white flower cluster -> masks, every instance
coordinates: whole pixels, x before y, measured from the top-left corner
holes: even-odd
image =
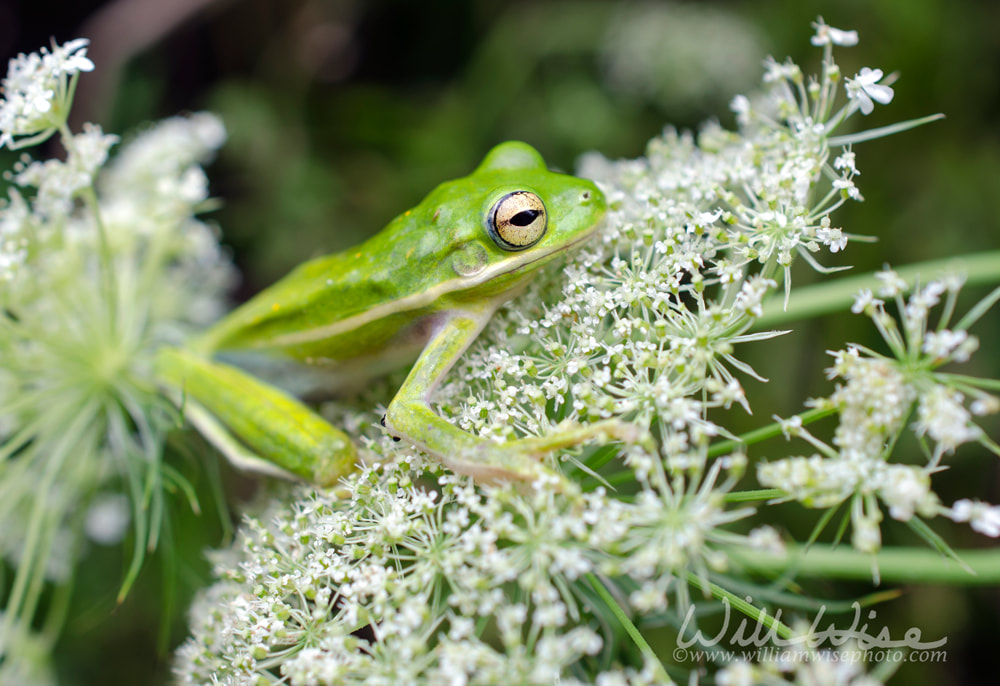
[[[101,189],[119,203],[152,203],[155,212],[150,221],[162,221],[164,216],[176,222],[176,216],[190,213],[189,207],[197,207],[208,198],[208,180],[199,163],[203,160],[207,151],[216,150],[224,143],[226,135],[225,129],[217,117],[208,113],[195,113],[189,116],[167,119],[140,134],[118,153],[101,178]],[[147,230],[147,226],[141,226],[140,230]]]
[[[947,328],[963,281],[951,275],[913,288],[909,300],[910,285],[893,270],[879,272],[879,295],[894,300],[899,314],[899,323],[885,310],[885,302],[866,289],[857,295],[852,311],[871,317],[894,357],[886,357],[857,345],[832,353],[835,363],[828,371],[829,378],[845,380],[828,399],[813,401],[818,406],[835,408],[839,415],[832,448],[799,426],[793,434],[810,442],[819,452],[808,457],[793,457],[758,465],[757,476],[762,485],[778,488],[809,507],[828,508],[854,497],[855,547],[873,553],[881,546],[877,527],[881,518],[874,497],[887,506],[891,517],[906,522],[917,514],[924,517],[944,515],[958,521],[988,521],[977,514],[992,510],[979,508],[973,516],[969,507],[943,508],[931,487],[931,475],[940,468],[942,459],[962,444],[977,441],[989,449],[997,450],[971,418],[1000,410],[998,399],[976,386],[974,378],[957,378],[936,370],[945,363],[967,361],[979,342],[967,332],[973,321],[964,319],[955,329]],[[925,466],[889,463],[893,448],[915,410],[917,419],[911,424],[915,434],[932,440]],[[944,313],[935,330],[929,330],[928,322],[932,309],[940,304]],[[994,526],[973,524],[977,530],[995,536],[1000,533]],[[971,395],[970,409],[966,408],[967,395]]]
[[[887,449],[887,441],[900,430],[915,396],[915,391],[907,385],[903,376],[888,360],[877,358],[862,358],[857,347],[833,353],[835,364],[828,371],[829,378],[842,378],[847,382],[837,387],[830,400],[840,411],[840,420],[833,441],[846,459],[860,462],[880,458]]]
[[[0,553],[16,571],[5,598],[0,641],[0,683],[15,683],[26,653],[7,653],[6,638],[51,622],[47,642],[61,617],[56,606],[52,620],[40,618],[47,605],[41,601],[48,583],[65,584],[85,547],[85,531],[106,545],[118,542],[131,525],[139,552],[156,546],[165,516],[164,485],[185,486],[179,474],[164,475],[160,460],[166,433],[175,424],[176,414],[157,388],[152,361],[158,347],[179,339],[220,312],[234,271],[209,226],[194,216],[205,206],[209,194],[201,168],[224,139],[224,128],[214,116],[203,114],[169,120],[139,135],[108,162],[117,138],[88,123],[76,135],[65,126],[76,73],[94,68],[85,55],[84,40],[12,59],[0,108],[0,143],[21,148],[57,133],[66,159],[20,160],[10,175],[10,195],[0,206],[0,299],[0,346],[4,360],[0,374],[0,451],[4,456],[0,504]],[[127,506],[119,490],[128,484],[140,484]],[[142,561],[141,553],[132,559],[132,579]]]
[[[1000,537],[1000,506],[992,505],[975,500],[963,499],[955,502],[947,515],[955,522],[969,522],[973,529],[985,535],[995,538]]]
[[[18,163],[15,168],[14,181],[19,188],[34,187],[36,191],[32,206],[34,213],[48,224],[64,225],[70,219],[76,198],[93,184],[97,173],[106,163],[110,149],[119,141],[117,136],[104,134],[99,126],[88,123],[83,126],[82,133],[64,138],[63,142],[68,153],[65,161],[54,159]]]
[[[27,307],[26,300],[40,298],[31,307],[45,307],[45,289],[35,289],[45,282],[41,272],[91,268],[93,260],[108,257],[113,262],[109,267],[123,281],[138,275],[141,270],[165,269],[183,288],[150,288],[151,304],[135,294],[133,301],[153,310],[153,321],[174,329],[174,322],[205,323],[219,315],[224,304],[223,294],[233,280],[233,269],[219,247],[215,229],[194,216],[208,205],[208,182],[201,166],[225,140],[225,129],[213,114],[199,113],[165,120],[129,140],[109,162],[109,151],[119,140],[117,136],[105,134],[96,125],[84,124],[82,133],[63,136],[67,160],[22,161],[17,164],[8,200],[0,205],[0,235],[16,237],[22,259],[32,248],[31,279],[15,279],[17,269],[7,269],[8,286],[5,296],[12,307]],[[111,254],[98,256],[105,248]]]
[[[2,80],[3,99],[0,103],[0,146],[7,146],[14,149],[39,142],[34,135],[43,133],[47,135],[64,124],[72,99],[73,79],[78,73],[93,71],[94,65],[86,55],[86,47],[89,41],[85,39],[77,39],[61,45],[54,45],[51,50],[43,48],[38,53],[22,54],[10,60],[6,77]],[[17,140],[21,136],[32,136],[31,139]]]
[[[155,308],[170,315],[161,318],[165,340],[178,342],[189,324],[204,325],[221,316],[226,301],[223,296],[234,282],[235,274],[228,257],[220,247],[217,228],[196,217],[199,212],[212,208],[207,177],[202,166],[226,140],[225,128],[217,116],[206,112],[197,112],[189,115],[162,120],[130,139],[110,162],[98,179],[101,216],[111,241],[130,251],[142,250],[144,245],[155,246],[167,280],[185,284],[183,289],[157,289],[150,294]]]
[[[11,59],[2,86],[3,97],[0,101],[0,146],[15,149],[39,143],[65,124],[69,110],[76,74],[93,70],[94,65],[86,56],[87,39],[80,39]],[[93,128],[81,135],[79,145],[67,147],[71,159],[65,164],[55,161],[33,164],[21,169],[15,180],[19,185],[33,185],[39,187],[39,204],[62,203],[82,186],[91,183],[95,171],[104,161],[108,148],[116,139],[102,136],[99,129]],[[0,211],[0,281],[10,280],[28,256],[30,224],[27,206],[16,190],[12,190],[9,202]]]
[[[725,561],[711,546],[740,540],[718,528],[750,511],[725,512],[718,494],[709,488],[695,499],[658,502],[650,492],[632,504],[609,496],[602,488],[573,502],[545,490],[522,495],[508,489],[478,489],[449,475],[439,476],[440,490],[427,490],[413,484],[421,474],[402,461],[351,476],[346,484],[352,500],[303,489],[245,521],[238,548],[217,558],[218,583],[202,595],[191,611],[194,637],[179,649],[175,671],[181,683],[199,684],[214,679],[247,684],[271,674],[294,685],[338,682],[432,684],[491,684],[506,681],[529,684],[583,683],[567,675],[572,665],[603,650],[604,641],[591,624],[593,586],[627,574],[634,586],[628,601],[637,612],[664,611],[683,582],[683,570]],[[651,665],[644,671],[611,669],[600,678],[625,685],[666,683],[666,674]],[[754,546],[773,543],[764,530],[755,533]],[[482,626],[491,625],[491,640],[483,635]]]

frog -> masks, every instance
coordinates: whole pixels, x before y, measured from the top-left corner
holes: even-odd
[[[544,460],[547,454],[595,439],[631,440],[630,425],[611,418],[588,423],[564,422],[545,435],[516,438],[502,442],[468,433],[435,412],[431,404],[436,389],[501,306],[518,295],[542,268],[587,241],[599,230],[607,208],[607,198],[593,181],[550,170],[537,150],[524,142],[509,141],[493,147],[470,175],[440,184],[415,207],[399,215],[378,233],[354,248],[307,261],[241,305],[183,346],[163,348],[157,359],[157,374],[191,424],[235,464],[260,472],[291,476],[326,487],[335,484],[356,468],[357,448],[347,433],[333,426],[302,400],[220,356],[240,351],[286,359],[313,368],[380,369],[413,360],[409,373],[385,409],[382,424],[387,433],[437,459],[453,471],[483,482],[548,480],[565,486],[566,478]]]

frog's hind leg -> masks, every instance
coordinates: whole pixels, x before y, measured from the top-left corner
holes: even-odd
[[[271,474],[290,475],[323,486],[332,486],[354,469],[356,458],[355,448],[346,434],[332,426],[300,401],[238,369],[181,349],[165,348],[159,352],[156,362],[157,375],[188,419],[204,437],[238,467]]]

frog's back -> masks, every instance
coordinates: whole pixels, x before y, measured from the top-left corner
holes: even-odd
[[[420,319],[433,312],[433,308],[422,305],[407,308],[404,303],[408,294],[388,267],[394,260],[380,250],[380,245],[388,236],[390,226],[383,233],[357,248],[308,261],[231,313],[203,336],[200,347],[209,352],[220,350],[258,350],[277,353],[311,361],[340,360],[377,353],[411,328],[417,327]]]

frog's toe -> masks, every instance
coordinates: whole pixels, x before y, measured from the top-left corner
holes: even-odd
[[[454,459],[445,460],[446,465],[455,472],[471,476],[479,483],[495,484],[507,482],[518,482],[544,488],[553,488],[560,491],[566,491],[575,485],[560,472],[546,465],[536,453],[509,446],[495,445],[483,445]]]

